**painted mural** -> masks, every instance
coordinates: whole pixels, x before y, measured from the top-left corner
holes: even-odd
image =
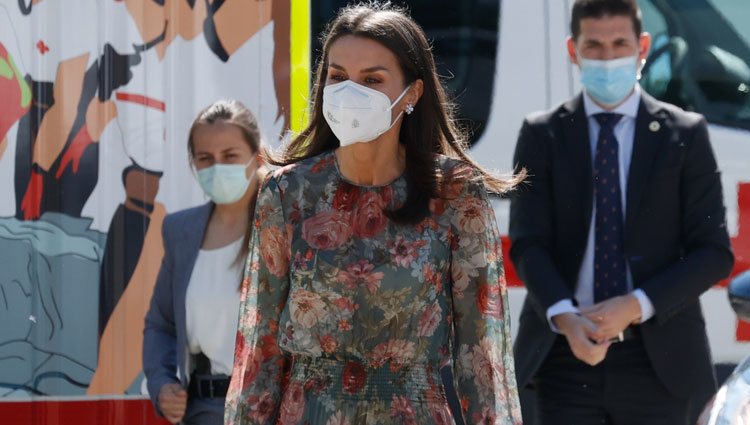
[[[167,213],[205,202],[189,166],[186,148],[187,130],[197,111],[218,98],[235,98],[249,106],[259,119],[267,142],[274,145],[289,127],[290,83],[289,67],[290,0],[0,0],[0,265],[0,398],[110,394],[142,394],[145,390],[140,360],[143,321],[162,256],[161,223]]]

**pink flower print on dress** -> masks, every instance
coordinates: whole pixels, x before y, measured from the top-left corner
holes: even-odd
[[[304,387],[298,382],[292,382],[288,386],[280,407],[280,414],[278,422],[281,425],[293,425],[298,423],[303,418],[305,407],[305,394]]]
[[[325,303],[319,295],[303,289],[295,290],[291,295],[291,301],[290,308],[292,321],[302,326],[303,328],[310,329],[325,318],[327,314]]]
[[[500,286],[491,286],[487,284],[482,284],[477,291],[477,305],[481,314],[497,319],[502,319],[503,313],[503,309]]]
[[[379,194],[372,192],[367,192],[361,198],[355,211],[352,222],[354,235],[361,238],[370,238],[375,236],[382,232],[385,228],[388,220],[384,213],[384,203]]]
[[[266,391],[259,396],[254,394],[249,396],[248,401],[250,409],[250,416],[252,420],[258,423],[266,423],[275,410],[275,402],[270,392]]]
[[[430,263],[425,263],[422,267],[422,275],[425,282],[435,286],[435,290],[439,293],[442,292],[442,278],[441,274],[436,271],[434,264]]]
[[[339,321],[338,325],[338,329],[341,331],[348,331],[352,329],[351,323],[347,320],[343,319]]]
[[[481,389],[489,389],[498,387],[496,380],[503,376],[502,371],[503,368],[500,363],[500,359],[494,358],[493,354],[495,349],[489,339],[485,337],[473,348],[471,356],[471,368],[475,380]],[[495,397],[491,393],[486,395]]]
[[[451,413],[444,394],[441,392],[433,385],[425,391],[424,396],[435,425],[454,425],[455,421]]]
[[[366,260],[360,260],[356,263],[348,266],[346,271],[340,271],[337,279],[351,289],[355,289],[362,285],[366,286],[370,294],[375,294],[379,287],[384,276],[383,272],[373,272],[375,266]]]
[[[335,299],[332,303],[336,306],[339,311],[346,311],[350,313],[354,312],[359,306],[351,299],[346,297],[340,297]]]
[[[487,228],[488,223],[484,212],[486,208],[482,200],[478,198],[463,199],[459,202],[455,202],[456,214],[453,219],[454,223],[461,231],[472,234],[479,234],[484,233]]]
[[[395,240],[391,241],[389,244],[389,251],[393,256],[394,262],[398,265],[405,268],[410,268],[413,262],[415,262],[419,256],[419,250],[427,243],[423,240],[410,241],[405,239],[402,235],[398,235]]]
[[[289,266],[290,256],[289,242],[288,237],[283,230],[278,227],[274,226],[262,230],[260,234],[260,241],[259,246],[261,254],[269,271],[275,276],[280,277],[285,275]]]
[[[454,263],[453,267],[451,267],[452,287],[453,296],[458,299],[463,299],[465,292],[469,285],[470,281],[470,277],[464,268]]]
[[[332,203],[332,207],[337,210],[346,211],[352,211],[358,203],[361,193],[360,188],[349,183],[343,182],[337,189]]]
[[[244,365],[243,378],[245,382],[254,380],[258,375],[260,371],[261,365],[261,361],[262,353],[255,349],[251,347],[246,347],[242,354],[247,360]]]
[[[302,227],[302,234],[303,238],[311,247],[321,250],[328,250],[336,248],[348,241],[352,233],[348,214],[337,210],[332,210],[319,213],[303,222]]]
[[[417,425],[416,416],[416,412],[411,403],[406,397],[400,396],[396,396],[394,393],[392,402],[390,415],[396,423],[407,425]]]
[[[390,340],[376,346],[370,354],[370,360],[375,367],[379,367],[383,365],[387,362],[391,362],[396,366],[402,365],[410,362],[413,358],[415,354],[415,346],[413,342],[404,340]]]
[[[335,339],[330,333],[320,338],[320,344],[322,351],[329,354],[335,351],[337,347],[337,343]]]
[[[432,336],[443,317],[442,310],[436,301],[421,313],[417,335],[421,337],[428,337]]]

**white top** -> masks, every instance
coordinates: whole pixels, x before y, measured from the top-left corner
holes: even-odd
[[[237,333],[240,298],[240,284],[243,273],[242,263],[234,264],[236,257],[239,252],[243,238],[221,248],[210,250],[200,250],[193,269],[186,293],[186,324],[188,348],[191,354],[202,353],[208,357],[211,363],[211,374],[231,375],[234,357],[235,339]]]
[[[587,116],[591,150],[591,161],[594,162],[600,127],[594,115],[598,113],[609,112],[623,115],[613,130],[619,146],[619,164],[623,219],[625,218],[627,191],[627,185],[634,143],[636,120],[641,98],[641,87],[636,84],[635,89],[628,99],[612,111],[606,111],[594,102],[585,91],[583,96],[584,108]],[[586,249],[578,277],[575,293],[575,297],[580,307],[586,307],[594,304],[594,257],[595,221],[596,207],[594,199]],[[632,278],[629,267],[626,261],[626,280],[628,289],[638,299],[642,313],[641,322],[651,319],[655,313],[653,305],[644,292],[640,289],[633,290]],[[569,298],[558,302],[549,308],[547,312],[547,317],[552,330],[558,331],[550,319],[559,314],[578,311]]]

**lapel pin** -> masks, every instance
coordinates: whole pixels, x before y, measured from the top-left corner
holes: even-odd
[[[652,132],[656,132],[660,130],[660,123],[657,121],[651,121],[649,125],[649,130]]]

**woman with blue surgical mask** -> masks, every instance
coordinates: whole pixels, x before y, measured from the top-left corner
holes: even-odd
[[[218,101],[200,112],[189,131],[188,150],[199,184],[210,200],[207,204],[168,215],[163,223],[164,257],[146,321],[144,334],[143,361],[149,393],[157,412],[173,423],[194,424],[218,424],[223,422],[224,401],[232,368],[243,268],[251,234],[259,177],[262,177],[260,133],[256,119],[244,105],[235,101]]]
[[[520,178],[502,180],[478,166],[466,153],[466,136],[457,128],[424,31],[403,11],[387,4],[370,3],[343,8],[328,29],[315,79],[309,125],[274,162],[284,166],[265,179],[259,193],[255,226],[242,294],[235,363],[226,406],[226,424],[454,424],[461,415],[464,423],[521,424],[514,368],[500,237],[487,193],[508,191]]]

